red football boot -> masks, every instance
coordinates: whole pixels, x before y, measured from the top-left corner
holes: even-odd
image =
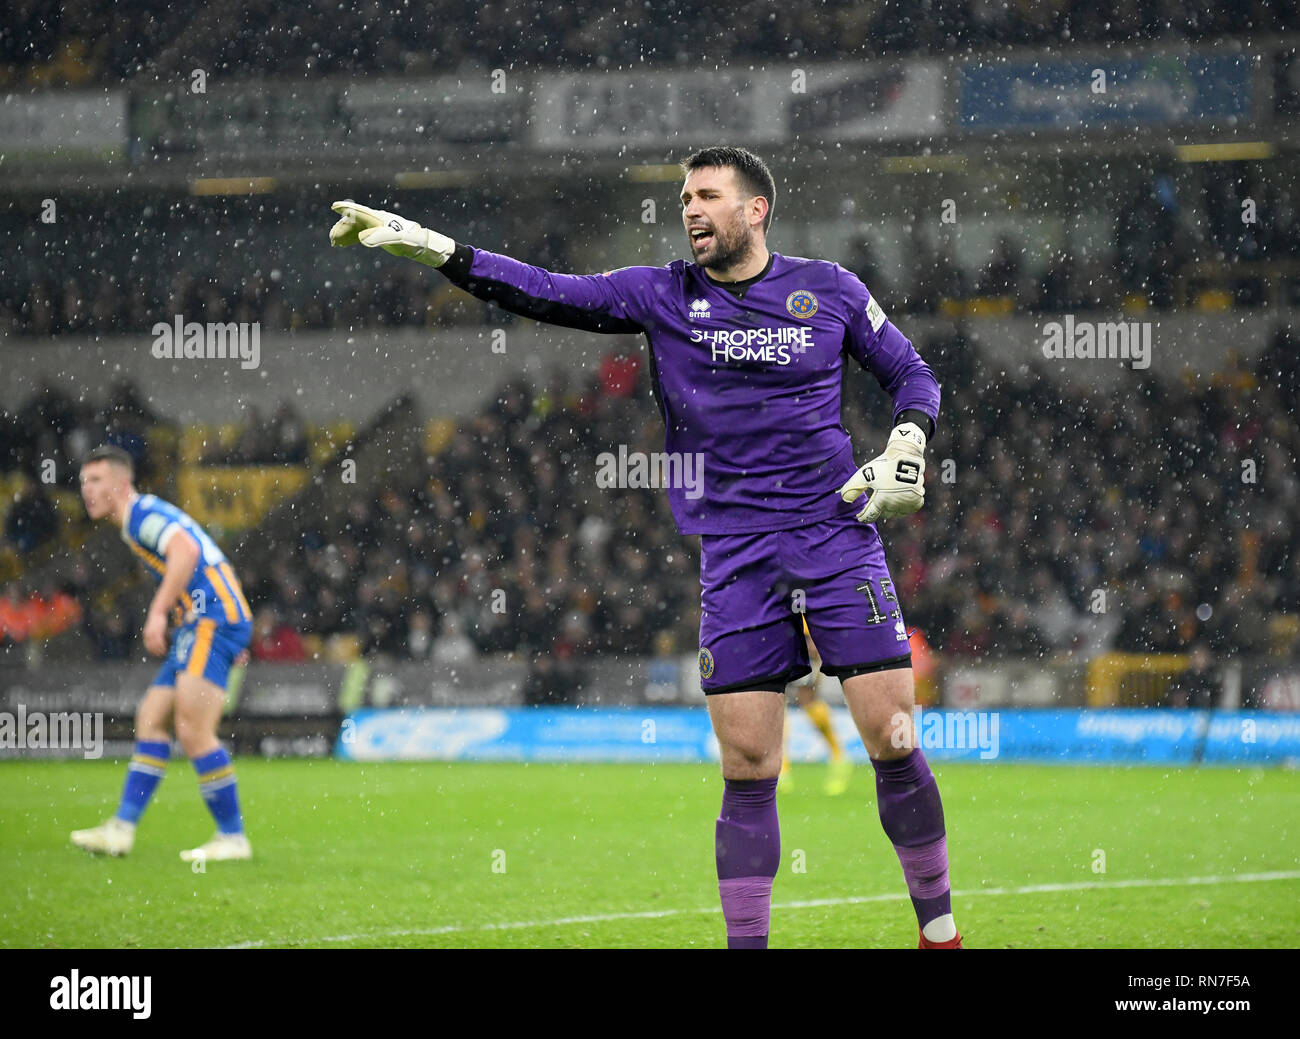
[[[918,949],[963,949],[961,936],[959,932],[953,939],[942,942],[932,942],[927,940],[922,932],[918,929],[919,939]]]

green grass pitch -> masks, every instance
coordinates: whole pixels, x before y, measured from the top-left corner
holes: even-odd
[[[93,858],[70,845],[68,832],[101,821],[115,808],[124,762],[12,761],[0,764],[0,947],[204,947],[248,944],[273,947],[721,947],[724,941],[711,843],[722,787],[715,767],[687,765],[368,764],[243,758],[237,761],[241,797],[255,858],[249,863],[212,863],[200,874],[179,860],[178,850],[205,841],[213,828],[187,763],[176,760],[143,821],[132,856],[118,860]],[[1300,946],[1300,774],[1294,771],[999,765],[935,765],[945,803],[956,916],[968,947],[1211,948]],[[781,796],[782,866],[774,887],[771,947],[915,947],[916,929],[897,861],[878,824],[870,768],[859,768],[847,795],[831,799],[821,794],[822,766],[795,766],[795,790]]]

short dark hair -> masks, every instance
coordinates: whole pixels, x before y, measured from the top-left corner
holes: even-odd
[[[685,176],[695,169],[728,167],[734,170],[738,184],[750,197],[761,196],[767,199],[769,206],[763,225],[766,234],[771,225],[775,203],[775,182],[769,168],[761,158],[744,148],[725,146],[716,146],[697,150],[680,163]]]
[[[82,461],[82,465],[102,460],[126,468],[134,479],[134,460],[128,452],[116,445],[106,444],[97,447],[90,451]]]

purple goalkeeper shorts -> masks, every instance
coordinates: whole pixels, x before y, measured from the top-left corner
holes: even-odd
[[[856,507],[847,507],[843,514],[796,529],[756,534],[700,535],[702,602],[699,662],[702,688],[706,694],[754,690],[783,691],[787,683],[808,674],[810,664],[802,629],[802,613],[822,659],[822,672],[840,678],[873,671],[912,666],[908,636],[876,527],[855,521]]]

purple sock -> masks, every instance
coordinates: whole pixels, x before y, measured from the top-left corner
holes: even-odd
[[[907,757],[891,760],[870,759],[876,774],[878,809],[883,829],[893,844],[900,861],[920,926],[951,912],[951,902],[943,809],[937,784],[920,748],[915,748]]]
[[[776,778],[750,781],[725,780],[721,812],[716,825],[716,856],[719,887],[729,949],[767,949],[772,885],[779,865],[780,839],[776,803]]]

